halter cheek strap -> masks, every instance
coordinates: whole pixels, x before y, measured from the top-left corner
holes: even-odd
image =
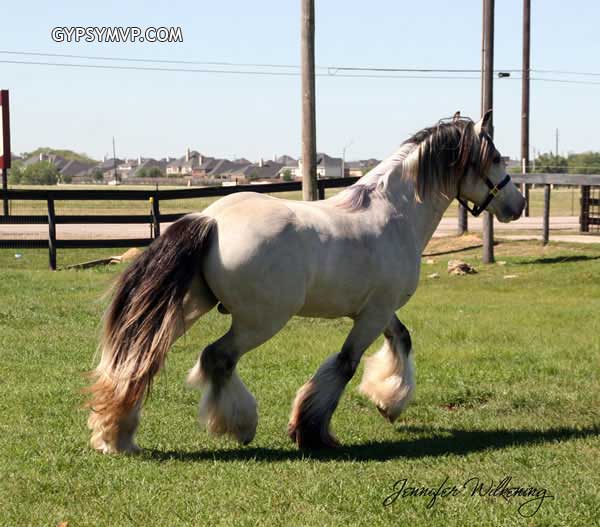
[[[468,205],[467,201],[462,199],[459,195],[456,199],[475,217],[479,216],[489,205],[496,196],[511,180],[510,176],[507,173],[504,178],[499,183],[495,185],[488,177],[484,180],[489,189],[490,189],[484,201],[479,205],[475,204],[472,208]],[[459,188],[459,194],[460,192],[460,186]]]

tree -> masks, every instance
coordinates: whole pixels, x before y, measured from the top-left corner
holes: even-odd
[[[163,177],[162,171],[157,167],[145,167],[138,170],[135,176],[142,178],[158,178]]]
[[[76,160],[88,163],[95,163],[99,162],[95,160],[83,153],[78,153],[71,150],[65,149],[55,149],[47,147],[40,147],[35,150],[31,152],[26,152],[22,153],[23,158],[27,158],[33,156],[39,158],[39,154],[52,155],[57,155],[62,157],[67,160]]]
[[[292,181],[293,177],[292,178],[292,173],[290,169],[286,169],[282,172],[281,179],[286,182]]]
[[[586,152],[570,155],[568,159],[568,172],[574,174],[600,174],[600,152],[591,152]]]
[[[8,176],[8,182],[12,185],[21,183],[22,171],[20,167],[18,166],[14,166],[14,165],[9,169]]]
[[[535,172],[540,173],[568,173],[568,162],[567,158],[549,153],[538,155],[535,161]]]
[[[20,180],[20,184],[35,185],[56,185],[59,180],[59,171],[57,167],[51,163],[46,161],[41,161],[27,166],[21,173]]]
[[[97,169],[96,169],[92,172],[91,177],[94,181],[99,182],[103,181],[103,174],[101,170]]]
[[[163,177],[163,174],[159,167],[152,167],[148,169],[147,173],[147,177],[152,178],[158,178]]]

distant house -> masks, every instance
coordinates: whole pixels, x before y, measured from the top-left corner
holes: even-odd
[[[69,181],[76,177],[82,177],[86,175],[91,168],[95,166],[95,163],[89,162],[85,162],[77,160],[70,160],[60,169],[60,173],[63,181]]]
[[[206,177],[215,180],[233,180],[236,178],[232,175],[235,173],[239,173],[240,170],[251,165],[238,163],[225,159],[219,159],[209,171],[207,172]]]
[[[365,160],[349,161],[345,162],[344,167],[345,177],[360,177],[379,164],[380,160],[370,158]]]
[[[236,170],[231,173],[231,179],[248,182],[257,181],[266,181],[273,180],[279,177],[282,169],[285,165],[275,162],[261,162],[260,163],[247,165]]]
[[[97,173],[102,174],[102,179],[107,182],[114,182],[115,178],[115,166],[117,171],[117,176],[119,178],[118,167],[125,162],[120,159],[109,158],[91,168],[88,172],[89,176],[92,177]]]
[[[201,175],[193,172],[201,171],[201,167],[214,158],[207,157],[194,150],[193,151],[188,148],[184,156],[168,163],[166,167],[166,172],[167,176]]]
[[[298,160],[292,157],[292,156],[287,155],[283,154],[285,155],[279,156],[274,158],[274,161],[283,165],[288,166],[293,166],[297,167],[298,165]]]
[[[147,177],[146,175],[150,169],[156,168],[160,169],[161,175],[164,175],[166,170],[167,164],[167,160],[157,160],[150,158],[145,158],[147,159],[142,159],[140,164],[138,164],[132,174],[129,176],[133,178],[138,177]]]
[[[317,178],[339,178],[343,177],[343,162],[341,158],[335,158],[323,153],[317,153]],[[302,171],[302,162],[301,158],[298,162],[298,166],[294,175],[297,178],[301,177]]]

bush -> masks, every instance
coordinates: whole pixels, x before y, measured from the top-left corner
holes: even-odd
[[[30,185],[56,185],[59,180],[59,171],[57,167],[51,163],[46,161],[41,161],[28,166],[20,173],[19,183]]]

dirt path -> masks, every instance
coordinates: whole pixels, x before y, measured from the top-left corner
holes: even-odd
[[[122,225],[118,224],[101,224],[97,225],[57,225],[57,239],[93,239],[130,237],[135,238],[144,238],[150,236],[150,226],[145,224]],[[530,239],[535,239],[538,233],[541,237],[542,217],[530,217],[506,224],[495,222],[495,230],[496,234],[507,233],[518,235],[519,231]],[[49,233],[46,225],[0,225],[0,239],[45,239]],[[579,229],[579,219],[575,216],[557,216],[551,218],[551,239],[558,241],[556,235],[560,235],[562,231],[570,236]],[[457,232],[457,218],[444,218],[433,236],[438,237],[453,235]],[[475,233],[481,232],[482,219],[469,217],[469,231]],[[598,240],[598,237],[579,237],[591,239],[588,243]],[[162,230],[166,228],[169,224],[162,224]],[[526,235],[521,231],[529,231]]]

